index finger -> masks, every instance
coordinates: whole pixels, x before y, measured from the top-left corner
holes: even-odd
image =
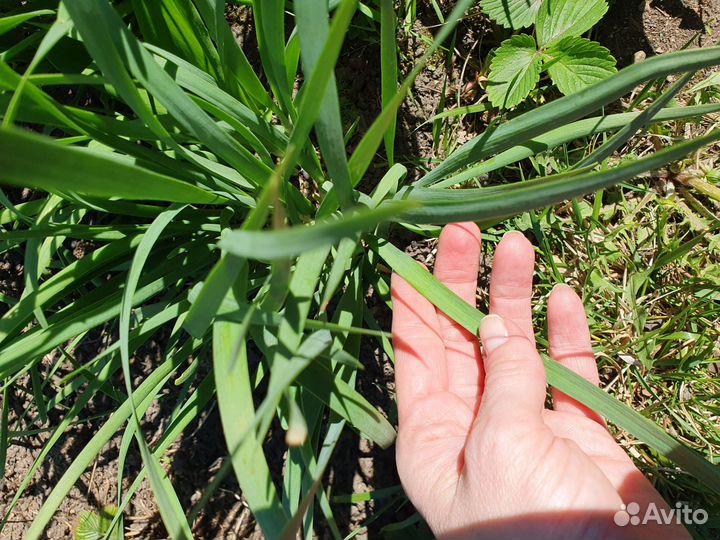
[[[395,372],[398,412],[401,424],[414,402],[436,391],[444,390],[447,385],[444,344],[441,335],[436,311],[434,306],[399,275],[392,274],[391,291],[393,302],[393,319],[392,324],[393,346],[395,354]]]

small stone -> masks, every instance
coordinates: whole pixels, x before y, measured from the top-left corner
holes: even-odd
[[[638,365],[639,363],[637,359],[636,359],[632,356],[625,354],[619,354],[619,359],[629,365]]]

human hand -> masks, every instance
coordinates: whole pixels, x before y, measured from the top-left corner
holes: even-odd
[[[609,433],[601,417],[559,391],[552,390],[553,409],[545,409],[546,383],[544,367],[536,349],[531,316],[531,302],[534,261],[534,248],[521,233],[507,234],[497,247],[491,277],[489,315],[481,322],[482,357],[477,338],[449,319],[398,275],[392,277],[393,323],[399,427],[397,446],[397,468],[406,493],[438,537],[465,538],[691,538],[682,525],[617,526],[612,519],[624,503],[637,502],[643,509],[653,502],[660,510],[670,508]],[[596,385],[599,379],[581,298],[563,284],[552,291],[548,304],[549,353],[554,359]],[[447,225],[440,236],[434,275],[467,302],[475,306],[480,250],[480,230],[472,223]]]

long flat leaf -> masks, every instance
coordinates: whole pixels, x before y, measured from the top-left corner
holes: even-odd
[[[552,129],[556,129],[595,111],[625,95],[643,82],[676,73],[694,71],[720,64],[720,47],[688,50],[656,56],[628,67],[598,84],[580,92],[564,97],[523,114],[495,128],[490,129],[476,137],[458,149],[445,161],[414,184],[418,186],[430,185],[448,176],[462,168],[532,139]]]
[[[265,435],[282,397],[283,393],[287,391],[296,378],[314,361],[332,345],[332,338],[330,332],[326,330],[320,330],[310,335],[298,347],[297,351],[288,362],[277,365],[274,362],[267,393],[256,414],[262,418],[259,430],[261,436]]]
[[[149,44],[145,44],[146,48],[155,55],[156,60],[180,87],[196,95],[212,104],[226,114],[231,116],[240,124],[245,126],[272,151],[279,152],[287,143],[287,135],[277,126],[273,126],[260,115],[218,86],[217,82],[197,67],[169,52]]]
[[[287,75],[285,52],[285,8],[285,0],[264,0],[253,2],[254,17],[256,24],[258,47],[265,73],[267,74],[271,87],[279,102],[288,116],[293,117],[295,109],[292,100],[292,84]]]
[[[0,351],[0,378],[10,375],[30,359],[37,358],[85,331],[118,316],[119,312],[119,305],[122,293],[120,281],[109,281],[105,286],[93,291],[76,301],[73,312],[61,311],[48,318],[48,328],[34,328],[6,345]],[[135,293],[133,304],[138,305],[166,290],[180,279],[204,267],[210,260],[210,251],[206,245],[198,245],[191,248],[181,256],[170,260],[163,264],[156,259],[152,262],[157,266],[143,276],[141,286]]]
[[[658,169],[720,139],[720,130],[716,130],[705,136],[676,144],[642,159],[633,161],[607,170],[574,174],[563,174],[497,187],[457,190],[447,190],[409,187],[398,193],[398,199],[419,202],[420,206],[406,211],[397,216],[398,220],[412,223],[441,224],[464,220],[489,221],[548,206],[629,180],[644,172]]]
[[[334,67],[340,54],[344,38],[357,6],[357,0],[343,0],[335,14],[325,44],[316,60],[316,69],[313,70],[309,80],[303,86],[301,100],[298,109],[298,118],[292,131],[285,156],[275,173],[281,175],[283,188],[287,185],[286,181],[292,169],[299,158],[312,128],[321,112],[325,96],[329,85],[334,75]]]
[[[332,370],[314,361],[297,377],[302,386],[323,402],[364,436],[377,444],[382,448],[388,448],[394,443],[396,435],[394,428],[382,414],[360,394],[346,382],[335,376]]]
[[[433,185],[437,189],[463,183],[474,178],[502,168],[532,156],[552,149],[562,144],[586,137],[621,129],[637,121],[643,113],[639,112],[632,112],[597,117],[587,118],[553,130],[507,150],[493,157],[452,176]],[[711,104],[705,105],[682,107],[671,107],[663,109],[653,116],[646,117],[646,122],[641,126],[674,120],[685,119],[720,112],[720,105]]]
[[[187,360],[187,355],[178,354],[160,363],[135,391],[136,407],[128,399],[117,408],[106,422],[82,448],[62,476],[54,485],[50,495],[46,498],[25,535],[29,538],[39,538],[57,510],[80,477],[112,437],[128,420],[135,410],[142,415],[149,408],[157,393],[163,386],[174,370]]]
[[[650,122],[658,112],[659,112],[691,81],[696,73],[691,71],[685,74],[681,77],[669,88],[665,91],[646,109],[634,120],[626,125],[598,149],[577,164],[577,168],[593,165],[600,162],[609,157],[617,150],[623,146],[639,129]]]
[[[134,11],[144,39],[167,50],[174,52],[220,80],[222,76],[219,54],[213,43],[208,30],[203,23],[193,3],[180,0],[132,0]]]
[[[0,36],[6,33],[27,21],[34,18],[51,15],[55,15],[55,11],[45,9],[43,10],[39,10],[18,14],[0,18]]]
[[[136,86],[135,79],[165,107],[182,126],[244,175],[254,184],[262,185],[270,174],[270,169],[228,134],[220,129],[212,120],[172,79],[159,65],[131,32],[127,29],[119,15],[107,0],[76,0],[65,4],[88,51],[108,80],[135,111],[154,129],[159,128],[153,113],[143,101]],[[167,144],[173,144],[173,140],[159,130]],[[178,150],[190,157],[183,147],[173,145]]]
[[[446,22],[440,30],[432,44],[424,53],[400,86],[394,96],[388,101],[380,115],[376,118],[356,148],[351,157],[349,163],[353,185],[357,185],[362,178],[375,157],[375,153],[384,139],[385,134],[391,127],[396,118],[397,112],[418,75],[440,46],[449,36],[466,12],[473,4],[475,0],[459,0],[448,17]]]
[[[61,145],[48,138],[13,128],[0,128],[0,182],[18,186],[31,187],[52,192],[75,192],[104,197],[120,197],[137,200],[156,200],[198,204],[222,202],[223,198],[190,184],[139,167],[133,166],[106,153],[97,153],[89,150]]]
[[[190,422],[194,421],[207,404],[214,396],[215,392],[214,377],[212,371],[198,386],[198,387],[177,412],[160,439],[153,453],[157,458],[161,458],[173,442],[179,437]],[[141,486],[147,472],[146,468],[142,469],[136,476],[118,505],[118,513],[113,520],[109,528],[111,531],[122,518],[122,513],[131,501],[133,496]],[[193,522],[192,516],[188,516],[188,521]]]
[[[6,502],[3,509],[5,514],[0,524],[0,529],[4,528],[15,506],[22,496],[39,468],[57,443],[65,434],[68,429],[90,400],[99,390],[102,385],[106,383],[108,379],[119,367],[119,362],[109,362],[101,363],[102,368],[98,371],[96,379],[91,381],[75,401],[64,417],[55,428],[50,438],[46,441],[30,468],[26,471],[23,480],[15,491],[11,500]]]
[[[352,237],[392,217],[400,214],[416,204],[411,202],[407,207],[404,203],[390,202],[378,209],[358,211],[354,214],[337,220],[330,220],[311,226],[299,226],[283,229],[267,231],[252,231],[236,230],[225,235],[220,242],[220,247],[230,253],[243,257],[268,260],[288,258],[312,249],[337,243],[344,238]]]
[[[348,207],[352,201],[352,187],[347,157],[343,139],[343,135],[340,106],[334,73],[330,79],[315,126],[319,144],[331,179],[343,207]],[[318,61],[329,32],[327,2],[323,0],[308,0],[296,3],[295,8],[296,19],[302,46],[301,53],[307,78],[317,69]]]
[[[198,295],[193,300],[192,306],[183,324],[186,330],[194,336],[199,338],[206,332],[217,312],[227,292],[235,282],[239,274],[247,263],[245,259],[229,253],[223,253],[222,257],[215,265],[209,274]],[[277,196],[279,176],[273,175],[264,188],[254,207],[246,217],[241,229],[247,231],[260,229],[267,221],[272,203]]]
[[[179,500],[171,483],[162,469],[155,455],[151,453],[143,435],[132,387],[132,377],[130,369],[130,320],[134,297],[143,269],[152,249],[164,230],[186,206],[175,204],[157,217],[143,237],[135,252],[126,281],[121,300],[119,318],[119,334],[121,360],[128,400],[132,408],[132,417],[135,427],[135,436],[140,448],[143,462],[148,471],[151,486],[163,521],[171,537],[183,540],[192,538],[192,533]]]
[[[261,445],[250,428],[255,416],[245,342],[247,324],[241,324],[216,321],[213,325],[213,361],[220,414],[231,460],[244,496],[253,512],[265,535],[269,538],[278,538],[288,519],[289,519],[279,501]]]
[[[255,72],[231,30],[225,19],[225,0],[197,0],[196,5],[217,46],[222,68],[225,74],[225,84],[230,90],[230,94],[235,95],[230,84],[231,79],[236,79],[245,95],[249,98],[245,103],[258,112],[258,107],[275,110],[274,103]]]
[[[398,81],[397,42],[395,23],[396,17],[393,0],[380,0],[381,16],[381,83],[382,105],[384,109],[389,104],[397,91]],[[393,119],[384,137],[385,148],[390,167],[394,164],[394,151],[397,119]]]

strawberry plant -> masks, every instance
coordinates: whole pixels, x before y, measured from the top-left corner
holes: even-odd
[[[546,71],[559,90],[566,95],[578,92],[608,78],[616,72],[616,61],[607,48],[582,36],[602,19],[608,8],[607,0],[482,0],[481,5],[485,12],[497,23],[513,30],[535,26],[535,36],[528,34],[518,34],[504,41],[496,51],[491,64],[487,92],[492,105],[501,108],[511,108],[525,100],[538,83],[542,73]]]

